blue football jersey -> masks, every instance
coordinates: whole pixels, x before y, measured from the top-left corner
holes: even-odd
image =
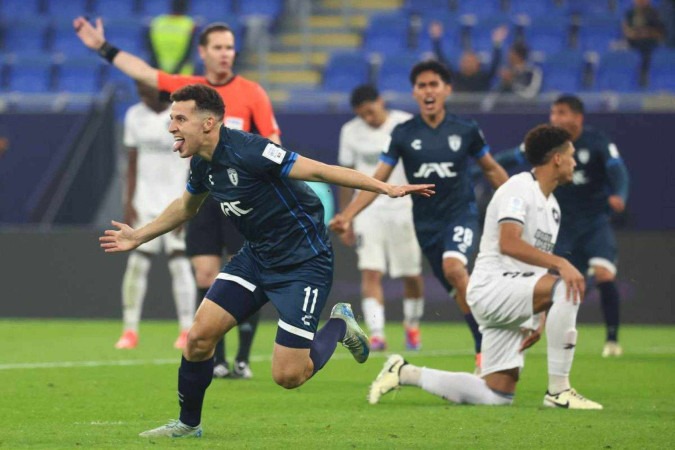
[[[219,202],[222,212],[231,219],[247,241],[245,245],[249,247],[262,266],[267,268],[285,266],[300,263],[321,254],[332,252],[327,230],[324,224],[324,209],[318,197],[304,181],[294,180],[287,177],[298,157],[297,153],[285,149],[258,135],[222,127],[219,142],[210,162],[193,155],[187,189],[194,196],[208,191],[213,198]]]
[[[436,194],[429,198],[413,195],[413,212],[416,232],[420,244],[423,248],[432,245],[451,221],[469,210],[476,211],[475,196],[469,170],[470,162],[469,157],[480,158],[490,151],[481,131],[475,121],[463,119],[447,113],[444,121],[434,129],[427,125],[419,114],[409,120],[396,126],[392,132],[390,145],[380,156],[380,160],[387,164],[394,166],[402,159],[408,181],[413,184],[434,183]]]
[[[608,175],[607,169],[614,164],[623,164],[617,148],[605,134],[591,127],[585,127],[577,140],[573,143],[575,148],[575,158],[577,165],[574,171],[572,183],[558,187],[554,194],[557,198],[563,212],[563,217],[568,220],[575,218],[583,219],[609,213],[607,198],[611,193],[611,187]]]

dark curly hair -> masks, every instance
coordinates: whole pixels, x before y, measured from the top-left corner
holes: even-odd
[[[206,111],[212,113],[220,121],[222,121],[225,113],[225,105],[219,93],[214,89],[208,86],[200,84],[187,85],[179,89],[172,93],[170,99],[175,102],[194,100],[196,105],[196,110],[201,111]]]

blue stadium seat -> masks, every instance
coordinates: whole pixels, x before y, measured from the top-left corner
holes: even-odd
[[[606,53],[601,56],[600,62],[596,79],[596,90],[604,91],[608,90],[622,92],[633,92],[641,90],[639,83],[639,74],[640,58],[637,52],[629,51],[616,51]]]
[[[126,19],[135,17],[139,14],[136,10],[136,0],[116,0],[112,1],[102,0],[98,0],[95,5],[94,10],[96,16],[101,16],[104,20],[104,26],[108,19]]]
[[[58,1],[53,0],[45,2],[46,8],[45,14],[46,14],[53,18],[62,19],[67,19],[71,20],[79,16],[83,16],[87,15],[91,12],[88,8],[90,4],[89,0],[62,0]]]
[[[56,73],[56,90],[64,92],[85,93],[91,93],[100,91],[101,87],[101,76],[105,64],[102,59],[93,54],[87,57],[66,58],[57,68]]]
[[[208,23],[212,22],[225,21],[231,20],[233,15],[232,6],[232,0],[219,0],[218,2],[214,2],[211,0],[191,0],[189,7],[189,13],[193,16],[204,18]]]
[[[244,1],[239,3],[239,9],[238,14],[243,16],[252,15],[258,15],[267,16],[271,18],[276,18],[283,12],[283,0],[257,0],[255,1]]]
[[[675,49],[659,48],[653,52],[650,71],[649,84],[650,90],[658,91],[662,90],[671,91],[675,91]]]
[[[542,86],[542,92],[575,92],[583,90],[583,78],[585,63],[582,52],[577,50],[566,50],[558,53],[548,55],[546,60],[542,66],[543,75]]]
[[[511,29],[511,21],[507,14],[498,14],[488,15],[478,18],[476,24],[469,28],[468,32],[469,40],[469,47],[475,51],[490,51],[492,48],[492,34],[495,28],[506,25]],[[514,38],[514,33],[512,28],[507,38],[502,47],[508,47]]]
[[[142,0],[140,3],[140,14],[152,17],[170,13],[170,0]]]
[[[608,0],[567,0],[567,7],[570,13],[574,14],[578,14],[582,16],[591,15],[609,15],[616,16],[618,8],[614,10],[611,9],[612,3]]]
[[[116,68],[112,67],[106,67],[104,70],[102,75],[103,85],[112,84],[120,96],[127,98],[136,98],[136,86],[135,81]]]
[[[480,17],[484,17],[494,15],[494,14],[503,12],[501,5],[501,0],[458,0],[457,14],[471,14]]]
[[[72,20],[68,19],[65,19],[54,24],[52,33],[53,33],[50,49],[54,52],[59,52],[71,56],[87,55],[91,54],[91,50],[86,47],[78,37],[75,32],[72,25]]]
[[[444,33],[442,39],[444,48],[460,48],[462,45],[462,26],[456,15],[448,13],[446,14],[441,13],[422,15],[422,25],[417,40],[417,45],[416,49],[420,52],[432,51],[431,40],[429,34],[429,28],[432,23],[437,21],[442,24]]]
[[[542,17],[547,14],[551,14],[556,7],[556,4],[551,0],[510,0],[509,14],[518,15],[523,14],[532,17]]]
[[[612,42],[613,41],[621,38],[621,21],[610,15],[588,15],[583,18],[579,34],[580,48],[586,51],[595,51],[599,53],[603,53],[609,50]]]
[[[117,19],[108,21],[105,25],[106,37],[116,46],[130,53],[143,57],[147,54],[148,50],[147,39],[144,34],[145,28],[140,20],[132,19],[127,19],[123,20]]]
[[[368,82],[369,72],[369,65],[362,52],[335,52],[331,56],[325,68],[323,78],[323,89],[327,91],[340,91],[349,92],[358,85]]]
[[[564,18],[553,15],[545,17],[532,17],[531,23],[524,30],[524,35],[525,41],[531,49],[549,54],[553,54],[561,51],[568,47],[569,39],[569,24]]]
[[[398,53],[407,49],[407,44],[409,20],[407,16],[403,13],[395,13],[391,14],[379,14],[371,16],[369,23],[364,33],[364,49],[373,52],[378,52],[386,54],[393,54]]]
[[[9,69],[9,79],[7,85],[7,90],[30,93],[43,93],[51,91],[52,87],[53,71],[53,63],[50,59],[27,57],[20,57],[14,61]]]
[[[0,17],[4,20],[13,20],[19,18],[33,18],[41,13],[41,0],[0,0]]]
[[[4,31],[4,38],[3,51],[12,53],[35,52],[43,51],[46,47],[46,39],[49,29],[49,23],[45,18],[36,17],[34,18],[18,19],[5,22],[2,27]]]
[[[450,12],[450,2],[447,0],[409,0],[404,4],[405,9],[412,13],[423,15],[439,14],[443,14],[446,12]]]
[[[413,66],[418,62],[418,58],[413,55],[397,55],[387,57],[380,68],[378,86],[381,91],[409,92],[411,88],[409,77],[410,72]]]

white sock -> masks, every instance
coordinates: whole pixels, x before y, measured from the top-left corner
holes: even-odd
[[[403,303],[403,312],[404,318],[403,322],[405,327],[418,328],[419,324],[424,312],[424,298],[404,298]]]
[[[423,390],[455,403],[459,403],[487,405],[512,405],[513,395],[499,394],[489,388],[483,379],[473,374],[460,372],[451,372],[425,368],[421,368],[421,373],[419,379],[419,385]],[[402,372],[405,367],[403,365]]]
[[[190,262],[187,257],[183,256],[170,258],[168,264],[172,279],[172,288],[179,324],[181,330],[187,330],[191,327],[195,313],[196,285]]]
[[[124,331],[131,330],[137,333],[143,304],[147,288],[147,278],[152,260],[139,252],[133,252],[129,255],[122,285],[123,321]]]
[[[579,303],[575,304],[570,300],[566,300],[566,285],[561,281],[555,286],[552,299],[553,303],[548,313],[546,326],[549,380],[548,392],[554,394],[570,388],[569,377],[573,361],[577,337],[576,320],[579,307]]]
[[[364,320],[369,330],[371,337],[375,337],[384,338],[384,331],[385,319],[384,306],[376,298],[370,297],[362,300],[362,308],[364,316]]]

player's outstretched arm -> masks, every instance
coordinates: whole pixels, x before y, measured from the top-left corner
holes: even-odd
[[[477,162],[486,178],[495,189],[496,189],[508,180],[508,175],[502,166],[488,153],[477,160]]]
[[[575,304],[583,300],[585,293],[585,277],[566,259],[540,250],[523,240],[521,236],[523,228],[520,224],[510,222],[500,223],[500,232],[499,243],[501,253],[528,264],[557,271],[567,287],[567,299],[572,300]]]
[[[193,195],[186,191],[183,196],[175,200],[154,220],[148,224],[138,229],[134,229],[127,225],[116,221],[111,222],[118,230],[105,230],[104,235],[99,238],[101,248],[110,253],[115,252],[130,251],[147,242],[180,226],[195,215],[208,193],[197,195]]]
[[[103,23],[101,18],[97,18],[94,26],[85,17],[77,17],[73,22],[73,26],[77,35],[85,46],[93,50],[106,59],[131,78],[142,83],[152,87],[157,87],[158,70],[152,67],[140,58],[122,50],[117,49],[111,46],[105,39]]]

